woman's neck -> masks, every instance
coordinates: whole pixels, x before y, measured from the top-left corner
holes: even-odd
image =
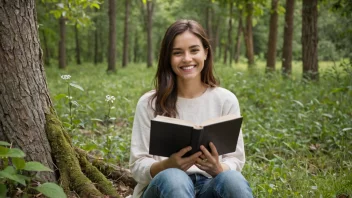
[[[206,91],[207,87],[205,84],[200,81],[178,81],[177,84],[178,92],[178,96],[184,98],[189,98],[189,99],[198,97],[200,96]]]

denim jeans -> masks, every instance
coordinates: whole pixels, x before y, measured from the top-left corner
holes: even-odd
[[[250,188],[248,183],[242,175],[241,173],[233,170],[225,171],[221,173],[214,178],[208,178],[200,174],[194,174],[188,175],[183,171],[175,168],[171,168],[163,171],[157,174],[152,180],[144,192],[142,196],[144,198],[191,198],[195,197],[200,198],[242,198],[253,197],[251,188]]]

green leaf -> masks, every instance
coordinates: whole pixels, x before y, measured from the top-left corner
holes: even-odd
[[[27,162],[25,163],[25,167],[22,169],[29,171],[46,171],[53,172],[53,171],[45,166],[39,162],[31,161],[33,162]]]
[[[304,106],[301,102],[297,100],[293,100],[294,102],[303,108],[304,108]]]
[[[21,176],[23,175],[18,175],[16,174],[16,170],[11,166],[6,167],[3,171],[0,171],[0,177],[6,178],[17,182],[23,185],[26,185],[25,178]]]
[[[15,167],[17,170],[21,170],[25,167],[25,163],[26,163],[24,159],[22,158],[12,158],[12,162]]]
[[[96,3],[92,3],[90,6],[90,8],[96,7],[94,8],[100,9],[100,5]]]
[[[12,145],[7,142],[1,141],[0,140],[0,145],[5,146],[10,146]]]
[[[12,157],[21,158],[25,157],[25,153],[21,150],[17,148],[10,148],[0,147],[0,157]]]
[[[5,184],[0,184],[0,197],[6,197],[7,192],[8,190]]]
[[[84,91],[84,90],[81,86],[74,83],[69,83],[69,85],[82,91]]]
[[[54,97],[55,100],[59,100],[66,97],[68,95],[64,94],[59,94],[55,96]]]
[[[346,128],[342,129],[342,131],[347,131],[352,130],[352,128]]]
[[[67,197],[62,188],[56,184],[54,183],[45,183],[35,188],[38,191],[46,196],[50,198],[65,198]]]

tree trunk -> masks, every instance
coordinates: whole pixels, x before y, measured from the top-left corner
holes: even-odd
[[[229,21],[228,33],[228,37],[227,50],[229,53],[229,61],[231,67],[232,64],[232,53],[233,55],[232,47],[233,43],[232,38],[232,25],[233,9],[233,3],[234,2],[230,1],[229,10],[229,14],[230,18]]]
[[[237,33],[236,39],[235,50],[235,55],[234,57],[235,63],[238,63],[240,55],[241,38],[241,32],[243,31],[242,16],[242,10],[239,12]]]
[[[75,29],[75,33],[76,49],[76,62],[79,66],[81,64],[80,49],[79,34],[77,24],[75,24],[74,29],[75,27],[74,31]]]
[[[285,16],[284,35],[283,47],[282,62],[282,67],[283,75],[286,76],[290,76],[292,71],[292,42],[293,38],[294,22],[294,8],[295,0],[286,0],[286,11]]]
[[[110,182],[90,163],[87,163],[86,156],[75,152],[67,133],[63,129],[62,125],[54,111],[47,86],[43,64],[43,59],[38,36],[38,25],[36,20],[35,0],[15,1],[0,0],[0,72],[0,118],[0,140],[13,143],[13,147],[18,147],[26,153],[26,160],[34,161],[38,161],[55,171],[54,173],[48,172],[44,172],[40,173],[40,177],[45,181],[55,181],[59,180],[66,193],[74,191],[82,197],[101,197],[105,194],[114,196],[118,196],[117,192]]]
[[[98,62],[99,58],[98,58],[99,56],[99,49],[98,51],[99,45],[99,35],[98,28],[99,30],[98,25],[99,25],[98,18],[98,17],[96,16],[94,20],[95,25],[94,36],[94,65],[97,65],[99,61]],[[95,11],[96,15],[98,13],[98,9],[96,8],[95,7]]]
[[[139,61],[138,54],[139,47],[138,40],[139,36],[138,35],[137,28],[135,31],[134,37],[135,37],[134,41],[133,52],[134,53],[133,60],[134,63],[137,63],[138,59]]]
[[[206,30],[208,37],[210,40],[211,45],[213,49],[213,52],[215,49],[214,41],[213,30],[212,22],[213,20],[213,16],[212,12],[213,12],[212,5],[212,3],[213,5],[212,0],[209,0],[207,4],[206,11],[206,20],[205,22],[206,26]]]
[[[61,16],[59,20],[60,37],[59,44],[59,69],[65,69],[66,67],[66,48],[65,44],[66,36],[66,27],[65,22],[66,24],[66,18],[65,20],[64,16]]]
[[[153,23],[152,19],[154,7],[154,2],[150,1],[147,1],[147,43],[148,49],[147,54],[147,67],[152,67],[153,63],[153,56],[152,39],[152,27]]]
[[[303,77],[307,79],[318,80],[319,76],[318,69],[318,52],[317,48],[318,44],[318,31],[317,27],[318,13],[317,7],[318,1],[316,0],[303,0],[302,23],[302,48],[303,70]]]
[[[122,67],[126,67],[128,62],[128,49],[129,31],[129,22],[128,24],[129,18],[130,0],[125,0],[125,13],[124,30],[124,37],[123,52],[123,56]]]
[[[116,1],[114,0],[109,0],[109,13],[108,11],[109,17],[109,34],[108,53],[108,67],[107,72],[116,72]]]
[[[50,66],[50,55],[47,41],[46,36],[45,30],[42,30],[43,39],[44,45],[44,62],[46,66]]]
[[[271,14],[270,17],[270,24],[269,39],[268,43],[267,62],[267,71],[275,71],[276,57],[276,50],[277,36],[277,32],[278,14],[277,10],[278,6],[278,0],[272,0]]]
[[[246,6],[247,13],[246,22],[246,30],[244,35],[245,39],[246,47],[246,54],[248,61],[248,66],[250,67],[254,65],[254,55],[253,42],[252,23],[253,4],[250,2],[248,2]]]

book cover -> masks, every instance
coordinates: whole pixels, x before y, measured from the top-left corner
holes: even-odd
[[[226,154],[226,153],[235,152],[243,118],[232,115],[228,115],[213,119],[212,119],[202,123],[201,126],[197,126],[190,122],[178,119],[161,116],[158,116],[151,121],[150,137],[149,154],[167,157],[188,146],[192,146],[192,150],[186,153],[184,157],[192,155],[200,150],[200,145],[204,145],[210,152],[209,142],[213,142],[217,149],[219,155]]]

